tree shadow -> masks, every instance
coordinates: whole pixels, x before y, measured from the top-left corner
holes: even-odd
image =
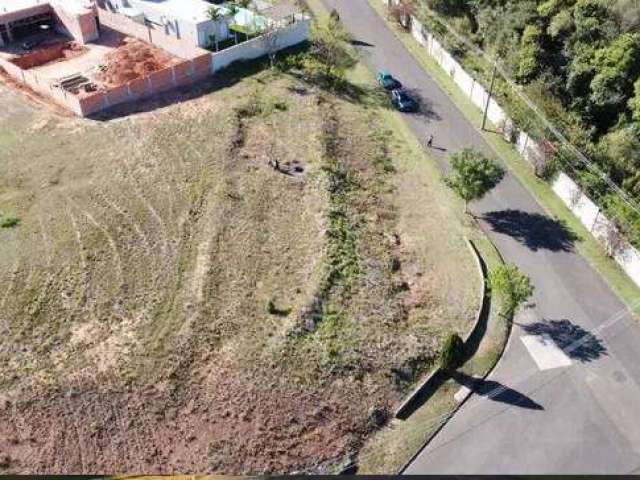
[[[530,334],[542,336],[542,342],[551,341],[562,350],[568,356],[573,359],[583,362],[589,362],[597,359],[606,354],[607,350],[602,341],[592,333],[566,319],[559,320],[545,320],[526,325],[520,325],[524,331]]]
[[[580,238],[562,222],[541,214],[528,212],[520,210],[507,209],[505,210],[488,212],[480,217],[491,226],[493,231],[511,236],[533,251],[542,250],[573,252],[574,242]]]
[[[421,93],[418,89],[412,88],[404,88],[405,91],[415,100],[418,105],[417,111],[411,113],[414,115],[422,117],[429,120],[440,120],[443,118],[433,109],[434,105],[432,101],[423,95]]]
[[[522,393],[508,387],[498,382],[491,380],[485,380],[472,377],[461,372],[454,372],[452,376],[459,384],[467,387],[474,393],[495,401],[526,409],[537,410],[544,410],[543,406],[539,404],[529,397]]]
[[[354,46],[359,47],[374,47],[374,45],[367,42],[355,39],[351,39],[349,43]]]

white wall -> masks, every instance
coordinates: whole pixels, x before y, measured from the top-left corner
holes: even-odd
[[[260,37],[241,43],[235,46],[213,53],[213,70],[218,71],[237,61],[254,59],[266,55],[265,47]],[[278,50],[286,48],[297,44],[303,42],[309,38],[310,32],[310,20],[302,20],[280,30],[278,36]]]

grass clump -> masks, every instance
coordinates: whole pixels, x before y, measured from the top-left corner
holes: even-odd
[[[21,223],[21,219],[19,217],[15,216],[7,215],[8,216],[4,216],[0,217],[0,228],[13,228],[17,226]]]

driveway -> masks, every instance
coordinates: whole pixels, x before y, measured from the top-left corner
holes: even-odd
[[[536,288],[532,306],[517,316],[511,338],[502,360],[489,379],[478,384],[468,379],[460,378],[476,392],[408,467],[405,473],[495,474],[592,473],[627,473],[640,468],[640,329],[624,305],[594,269],[575,251],[573,234],[548,216],[513,175],[508,174],[496,189],[472,208],[508,262],[515,263],[530,276]],[[434,135],[434,155],[442,168],[446,168],[446,155],[467,145],[494,154],[482,137],[396,38],[365,0],[323,0],[327,7],[336,9],[371,67],[387,69],[428,102],[429,114],[404,116],[407,123],[424,144],[429,133]]]

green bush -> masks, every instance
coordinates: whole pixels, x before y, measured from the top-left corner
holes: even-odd
[[[20,218],[15,216],[2,216],[4,217],[0,217],[0,227],[3,228],[12,228],[18,226],[20,223]]]
[[[501,313],[506,316],[510,316],[514,314],[518,308],[524,304],[531,296],[534,292],[534,288],[528,276],[521,271],[515,264],[501,265],[491,272],[490,277],[490,283],[492,290],[499,292],[504,296],[504,302],[503,309]]]
[[[440,366],[443,370],[448,371],[455,370],[462,363],[464,351],[464,343],[460,336],[456,333],[449,333],[446,338],[443,348],[440,355]]]

